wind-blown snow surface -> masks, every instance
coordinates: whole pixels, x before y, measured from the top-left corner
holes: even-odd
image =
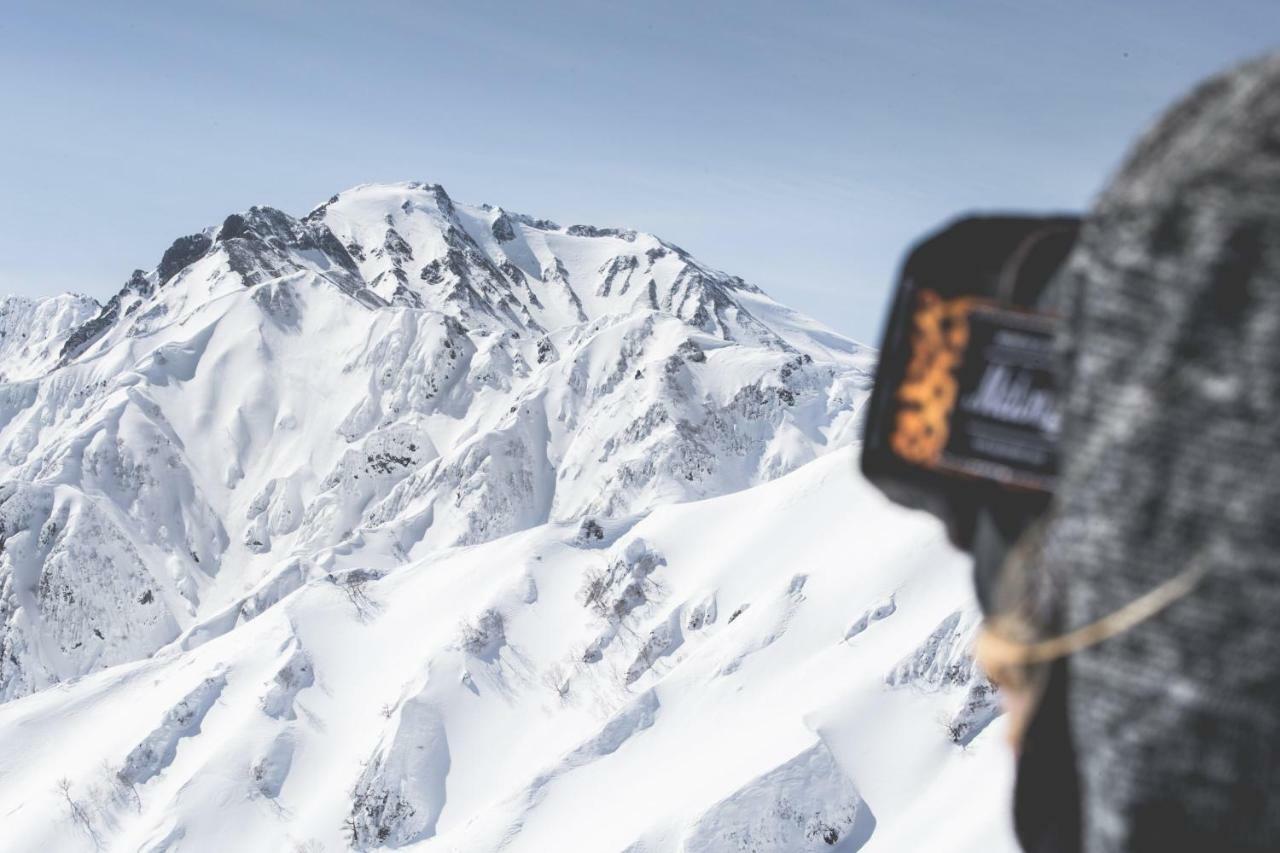
[[[934,527],[886,504],[855,474],[856,429],[873,355],[655,237],[457,205],[436,185],[359,186],[300,219],[259,207],[175,243],[153,272],[138,271],[106,306],[21,307],[46,319],[36,341],[0,349],[0,542],[0,747],[0,849],[233,850],[714,851],[1002,849],[1012,845],[1001,815],[1009,784],[992,694],[966,656],[974,625],[966,568]]]

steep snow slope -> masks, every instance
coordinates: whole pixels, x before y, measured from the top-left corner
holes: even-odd
[[[704,502],[658,508],[641,520],[542,525],[486,544],[450,549],[387,570],[356,568],[354,556],[333,554],[323,573],[236,630],[0,706],[0,807],[11,849],[224,850],[334,850],[397,847],[427,851],[603,851],[1014,850],[1001,814],[1009,771],[987,695],[962,653],[972,624],[966,568],[934,526],[889,507],[856,476],[854,452],[844,449],[775,482]]]

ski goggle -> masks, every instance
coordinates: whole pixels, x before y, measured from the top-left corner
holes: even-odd
[[[984,487],[1048,499],[1057,473],[1057,441],[1060,419],[1056,377],[1055,338],[1059,320],[1053,309],[1048,287],[1077,239],[1079,218],[1002,216],[962,218],[912,248],[904,262],[886,324],[865,430],[861,469],[896,502],[937,512],[936,493]]]

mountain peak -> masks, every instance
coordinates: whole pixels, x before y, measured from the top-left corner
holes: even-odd
[[[567,226],[486,204],[472,206],[454,201],[441,184],[421,182],[363,184],[337,193],[299,219],[274,207],[259,205],[228,216],[219,224],[174,240],[151,272],[136,272],[100,311],[66,336],[59,347],[60,363],[67,364],[109,337],[128,337],[189,315],[203,303],[239,289],[300,277],[336,288],[364,308],[394,306],[433,311],[454,319],[465,329],[537,337],[607,316],[647,311],[666,313],[718,338],[816,354],[837,339],[824,331],[814,336],[788,312],[740,278],[708,267],[674,244],[635,230],[579,224]]]

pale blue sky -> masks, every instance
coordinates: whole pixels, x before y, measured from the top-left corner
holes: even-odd
[[[1165,104],[1207,73],[1280,44],[1280,4],[1272,0],[1072,0],[884,0],[880,2],[305,2],[294,0],[188,3],[10,2],[0,18],[0,291],[38,294],[73,288],[105,299],[138,267],[151,268],[171,241],[257,202],[299,215],[338,190],[368,181],[424,180],[442,183],[460,202],[489,202],[558,221],[627,226],[657,233],[850,335],[873,343],[901,250],[918,234],[966,208],[1078,209],[1088,204],[1133,138]]]

